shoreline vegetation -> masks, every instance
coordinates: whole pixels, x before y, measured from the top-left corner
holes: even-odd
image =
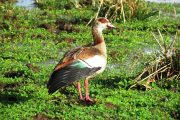
[[[123,0],[111,1],[90,0],[88,3],[87,0],[36,0],[35,3],[36,8],[30,9],[26,9],[22,7],[15,6],[16,0],[0,0],[0,119],[10,120],[13,119],[32,119],[36,120],[45,119],[70,119],[74,120],[81,119],[100,119],[141,119],[145,120],[156,119],[162,120],[166,119],[171,120],[176,119],[180,119],[180,80],[180,48],[180,4],[151,3],[138,0]],[[77,100],[78,96],[77,91],[73,84],[61,89],[52,95],[48,95],[48,91],[46,85],[50,75],[54,67],[66,51],[73,48],[87,44],[92,43],[91,28],[91,21],[98,16],[107,16],[118,29],[109,32],[104,31],[104,35],[108,52],[108,64],[104,73],[94,78],[90,81],[91,95],[96,101],[94,105],[87,104]]]

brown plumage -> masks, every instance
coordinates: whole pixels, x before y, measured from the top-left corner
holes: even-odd
[[[89,96],[88,89],[88,79],[89,79],[100,73],[104,71],[107,62],[106,47],[102,33],[103,29],[110,28],[114,28],[114,26],[110,24],[108,19],[104,18],[100,18],[96,19],[94,24],[92,28],[92,33],[94,41],[94,44],[91,46],[84,46],[76,48],[67,52],[54,69],[54,71],[51,76],[47,85],[48,90],[49,88],[49,93],[52,93],[59,89],[60,87],[65,86],[73,82],[81,79],[85,79],[84,86],[85,84],[85,89],[86,93],[85,94],[85,98],[83,98],[81,91],[81,86],[79,81],[77,85],[77,86],[79,94],[81,100],[92,101]]]

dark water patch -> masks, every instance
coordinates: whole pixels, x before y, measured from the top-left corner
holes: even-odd
[[[48,24],[43,23],[39,25],[38,26],[38,27],[46,29],[50,29],[50,25]]]
[[[90,18],[89,17],[85,18],[87,17],[77,17],[73,15],[68,15],[70,16],[64,15],[60,15],[57,20],[56,22],[59,23],[64,22],[74,24],[83,24],[81,23],[87,24],[90,20]]]
[[[40,23],[37,27],[46,29],[47,30],[50,32],[58,34],[62,31],[65,31],[69,33],[75,32],[77,33],[81,30],[77,28],[75,28],[73,24],[76,24],[72,22],[71,19],[71,18],[62,17],[62,16],[56,20],[55,23],[51,24],[47,23]]]
[[[58,30],[55,25],[50,24],[46,23],[40,23],[37,27],[46,29],[48,31],[52,33],[55,33],[53,32],[57,33]]]
[[[11,59],[15,59],[15,57],[11,56],[1,56],[1,58],[6,59],[4,60]]]
[[[55,23],[57,27],[58,30],[63,31],[72,32],[73,31],[73,27],[72,23],[70,23],[63,19],[57,19]]]
[[[132,90],[145,91],[147,90],[147,86],[143,86],[138,84],[136,86],[132,88]]]
[[[12,71],[9,71],[5,73],[4,72],[4,77],[11,78],[22,77],[25,73],[26,72],[22,70],[16,71],[10,70]]]
[[[0,96],[0,103],[2,103],[6,105],[11,104],[19,103],[27,101],[27,100],[31,98],[27,96],[23,96],[19,93],[16,92],[18,91],[12,91],[8,90],[10,91],[3,93],[1,91]]]
[[[0,90],[14,89],[15,88],[21,85],[19,84],[21,83],[12,83],[10,84],[0,83]]]
[[[6,84],[2,83],[0,83],[0,89],[3,89],[4,88]]]
[[[72,83],[67,86],[65,86],[59,89],[59,91],[60,93],[65,95],[68,96],[70,97],[68,98],[72,97],[73,94],[74,96],[75,92],[70,89],[71,90],[67,89],[72,87],[76,88],[76,85],[73,83]]]
[[[175,110],[170,113],[170,114],[172,117],[173,118],[176,120],[180,120],[180,114],[179,109],[180,111],[180,105],[176,105],[178,106],[174,106],[177,108]]]
[[[79,100],[79,104],[83,105],[84,106],[90,106],[97,105],[97,101],[96,100],[90,101]]]
[[[62,31],[65,31],[69,33],[75,32],[78,33],[80,32],[80,29],[79,28],[74,26],[75,24],[79,24],[81,23],[82,25],[82,22],[86,23],[90,20],[88,19],[81,19],[79,22],[79,18],[70,17],[65,15],[62,15],[58,17],[55,22],[51,24],[47,23],[40,23],[37,27],[46,29],[47,30],[50,32],[54,32],[54,33],[58,34]],[[47,14],[46,12],[45,14]]]
[[[176,93],[179,92],[180,92],[179,86],[180,84],[179,79],[175,80],[177,79],[159,79],[161,80],[156,80],[156,83],[158,87],[169,90]],[[163,74],[162,75],[163,77]]]

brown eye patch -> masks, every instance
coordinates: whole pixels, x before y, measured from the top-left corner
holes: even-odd
[[[108,23],[109,21],[105,18],[99,18],[98,21],[102,23]]]

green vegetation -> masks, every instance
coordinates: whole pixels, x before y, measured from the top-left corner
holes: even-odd
[[[85,3],[80,3],[81,7],[76,8],[75,4],[71,4],[67,2],[56,0],[36,0],[38,8],[30,10],[14,6],[14,3],[6,2],[2,0],[0,8],[0,119],[8,120],[19,119],[74,119],[72,120],[81,119],[109,119],[148,119],[146,120],[157,119],[161,120],[168,119],[180,119],[180,107],[179,80],[173,81],[160,81],[151,83],[152,90],[145,91],[141,86],[128,90],[130,86],[134,83],[135,78],[140,74],[148,63],[155,59],[157,55],[158,45],[152,34],[158,34],[157,28],[160,30],[166,43],[170,43],[177,32],[177,34],[175,46],[178,52],[180,47],[180,4],[166,4],[144,3],[148,9],[153,11],[155,8],[158,12],[148,15],[148,17],[138,15],[138,19],[129,17],[125,23],[121,19],[111,20],[118,29],[111,31],[104,31],[104,35],[108,50],[108,65],[106,71],[102,74],[94,78],[90,82],[90,92],[93,99],[94,97],[97,103],[90,105],[78,101],[78,95],[74,84],[62,89],[52,95],[48,95],[46,84],[54,67],[66,51],[73,48],[90,43],[92,38],[90,31],[91,27],[86,25],[92,17],[96,14],[98,7],[93,7],[89,4]]]

